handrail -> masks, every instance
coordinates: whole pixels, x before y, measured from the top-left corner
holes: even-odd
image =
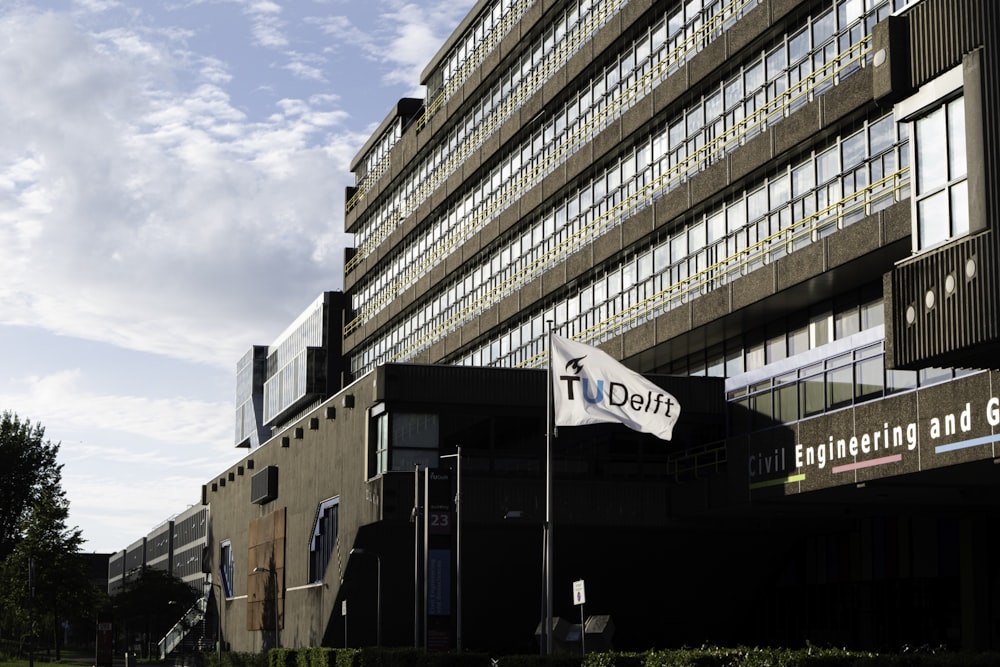
[[[161,662],[179,645],[194,626],[203,619],[207,610],[207,598],[201,596],[185,613],[182,617],[167,633],[158,643]]]
[[[788,247],[805,238],[811,243],[821,227],[834,222],[839,227],[845,217],[854,212],[866,210],[873,200],[892,193],[894,197],[909,186],[908,167],[904,167],[779,231],[713,264],[584,330],[571,338],[587,343],[603,340],[610,334],[629,329],[638,320],[647,318],[658,310],[669,310],[668,304],[677,300],[681,303],[706,292],[706,287],[717,281],[726,282],[726,275],[736,270],[741,275],[748,273],[748,267],[758,263],[762,265],[774,260],[768,256],[779,248],[786,248],[785,254],[792,252]],[[516,367],[539,367],[546,361],[547,353],[541,352],[520,363]]]
[[[422,335],[391,357],[390,361],[396,361],[420,349],[443,332],[452,330],[479,309],[484,309],[528,280],[544,268],[553,264],[602,232],[628,213],[638,210],[645,201],[654,199],[661,190],[665,192],[691,172],[713,160],[715,156],[742,139],[743,134],[735,134],[735,129],[743,128],[745,133],[762,127],[777,113],[782,113],[816,88],[833,79],[842,71],[863,60],[870,49],[861,48],[870,41],[867,37],[837,56],[819,70],[804,78],[802,82],[812,82],[809,86],[796,85],[803,90],[796,93],[790,89],[781,95],[787,99],[780,105],[765,105],[732,128],[704,146],[688,155],[653,181],[623,200],[618,204],[528,263],[483,294]],[[394,289],[386,289],[371,307],[367,307],[344,328],[345,337],[356,329],[374,312],[396,295]],[[441,244],[456,244],[459,240],[449,238]]]

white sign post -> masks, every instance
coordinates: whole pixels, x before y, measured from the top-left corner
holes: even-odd
[[[347,618],[347,600],[342,600],[341,611],[344,621],[344,647],[347,648],[348,646]]]
[[[581,647],[582,655],[585,655],[585,629],[584,614],[585,592],[585,587],[584,580],[578,580],[573,583],[573,592],[574,604],[580,606],[580,616],[581,620],[580,629]]]

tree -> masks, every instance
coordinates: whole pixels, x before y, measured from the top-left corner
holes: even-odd
[[[80,529],[67,527],[69,504],[65,498],[49,489],[43,489],[40,496],[19,526],[20,540],[2,564],[2,594],[12,612],[11,622],[30,638],[50,635],[57,662],[61,657],[61,630],[65,621],[90,616],[97,606],[100,595],[79,552],[83,539]]]
[[[124,589],[111,598],[116,627],[125,628],[127,643],[130,649],[140,643],[142,657],[149,657],[152,643],[162,638],[202,594],[180,578],[165,571],[154,568],[144,567],[126,582]]]
[[[45,490],[57,497],[62,497],[61,480],[62,465],[57,464],[58,445],[44,440],[44,428],[27,420],[21,421],[16,414],[5,410],[0,417],[0,469],[3,473],[0,477],[0,563],[13,551],[20,536],[19,531],[31,509],[42,497]]]

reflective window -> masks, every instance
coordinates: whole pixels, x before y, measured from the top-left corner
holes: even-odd
[[[935,246],[969,232],[964,98],[960,97],[937,107],[914,122],[914,156],[916,179],[914,198],[916,232],[915,249],[919,250]]]

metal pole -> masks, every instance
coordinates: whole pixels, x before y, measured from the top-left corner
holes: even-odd
[[[29,667],[34,667],[34,608],[35,586],[35,565],[33,556],[29,556],[28,563],[29,602],[29,637],[28,641],[29,663]]]
[[[429,525],[428,527],[429,487],[429,468],[424,468],[424,501],[423,505],[425,509],[423,519],[423,599],[425,602],[422,609],[423,623],[423,641],[424,649],[427,650],[428,642],[428,611],[426,602],[428,594],[428,574],[427,569],[428,565]]]
[[[413,636],[414,648],[419,648],[420,642],[420,527],[421,507],[419,497],[419,475],[420,467],[417,463],[414,470],[414,495],[412,515],[414,526],[414,585]]]
[[[382,571],[380,555],[374,553],[377,563],[377,629],[376,646],[382,646],[382,624],[381,605]]]
[[[547,339],[548,353],[548,373],[546,410],[546,513],[544,535],[545,561],[545,604],[546,608],[545,629],[545,655],[552,655],[553,589],[552,575],[553,555],[552,494],[552,480],[553,476],[552,465],[553,409],[553,389],[552,338],[553,320],[547,320],[548,330]]]
[[[456,494],[454,498],[455,510],[456,542],[456,648],[458,652],[462,652],[462,559],[461,520],[461,446],[457,446],[455,455],[448,455],[440,456],[441,459],[456,458]]]
[[[455,503],[456,511],[456,610],[457,615],[456,624],[456,646],[458,653],[462,652],[462,544],[461,533],[462,529],[461,512],[461,446],[457,446],[456,473],[457,478]]]
[[[222,629],[223,625],[222,620],[222,609],[224,594],[221,583],[217,584],[212,582],[211,586],[219,588],[219,595],[217,607],[217,651],[218,667],[222,667]]]

